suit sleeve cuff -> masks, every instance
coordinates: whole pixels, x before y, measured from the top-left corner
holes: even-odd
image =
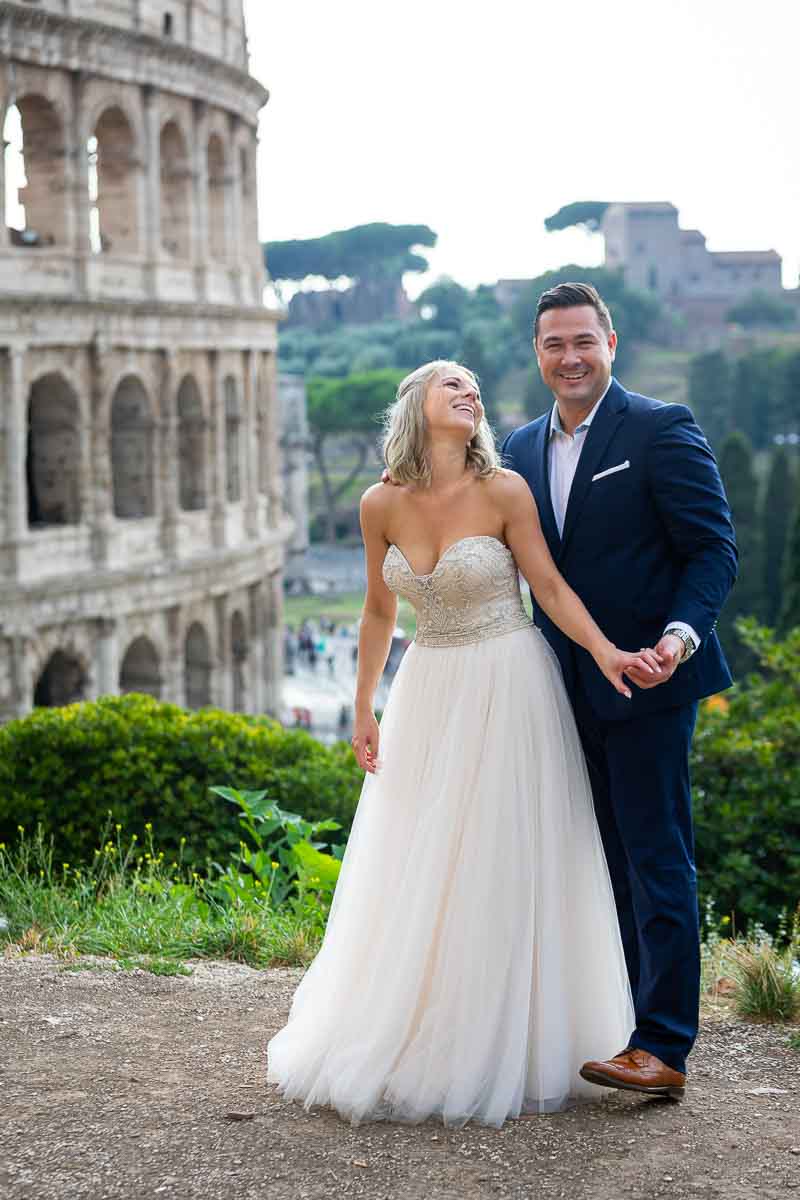
[[[679,620],[668,621],[665,627],[664,632],[669,628],[677,628],[689,635],[694,643],[695,652],[700,646],[701,640],[694,628],[687,623]]]

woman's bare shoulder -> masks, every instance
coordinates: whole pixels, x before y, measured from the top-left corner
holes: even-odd
[[[524,478],[515,471],[501,467],[489,478],[485,481],[489,496],[501,503],[531,496],[530,490]]]
[[[396,489],[390,484],[378,482],[369,487],[362,495],[360,503],[361,510],[369,515],[379,515],[388,513],[393,503],[392,493]]]

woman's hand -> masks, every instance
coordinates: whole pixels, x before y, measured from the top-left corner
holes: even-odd
[[[661,659],[653,650],[644,648],[637,653],[630,653],[619,650],[609,641],[594,657],[599,668],[618,693],[630,699],[632,694],[623,676],[630,668],[634,668],[648,678],[659,679],[661,674]]]
[[[356,711],[353,736],[350,740],[359,766],[368,773],[376,774],[379,766],[378,758],[379,746],[379,726],[374,714],[370,709],[363,712]]]

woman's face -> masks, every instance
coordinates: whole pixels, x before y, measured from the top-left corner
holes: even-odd
[[[437,432],[453,434],[457,431],[463,434],[465,441],[469,441],[475,434],[484,412],[474,380],[465,372],[453,366],[437,374],[428,385],[423,406],[423,413],[429,435]]]

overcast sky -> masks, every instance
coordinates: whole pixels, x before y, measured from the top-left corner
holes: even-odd
[[[311,237],[370,221],[429,224],[440,236],[430,261],[434,274],[448,274],[470,286],[504,277],[529,277],[571,260],[590,265],[602,260],[602,242],[576,231],[546,234],[543,219],[571,200],[670,200],[679,207],[682,227],[701,229],[711,250],[775,249],[784,257],[784,284],[796,287],[800,265],[800,6],[796,0],[670,0],[574,0],[546,3],[529,0],[410,0],[391,4],[362,0],[272,2],[246,0],[252,71],[272,92],[261,122],[260,181],[261,233],[265,240]]]

